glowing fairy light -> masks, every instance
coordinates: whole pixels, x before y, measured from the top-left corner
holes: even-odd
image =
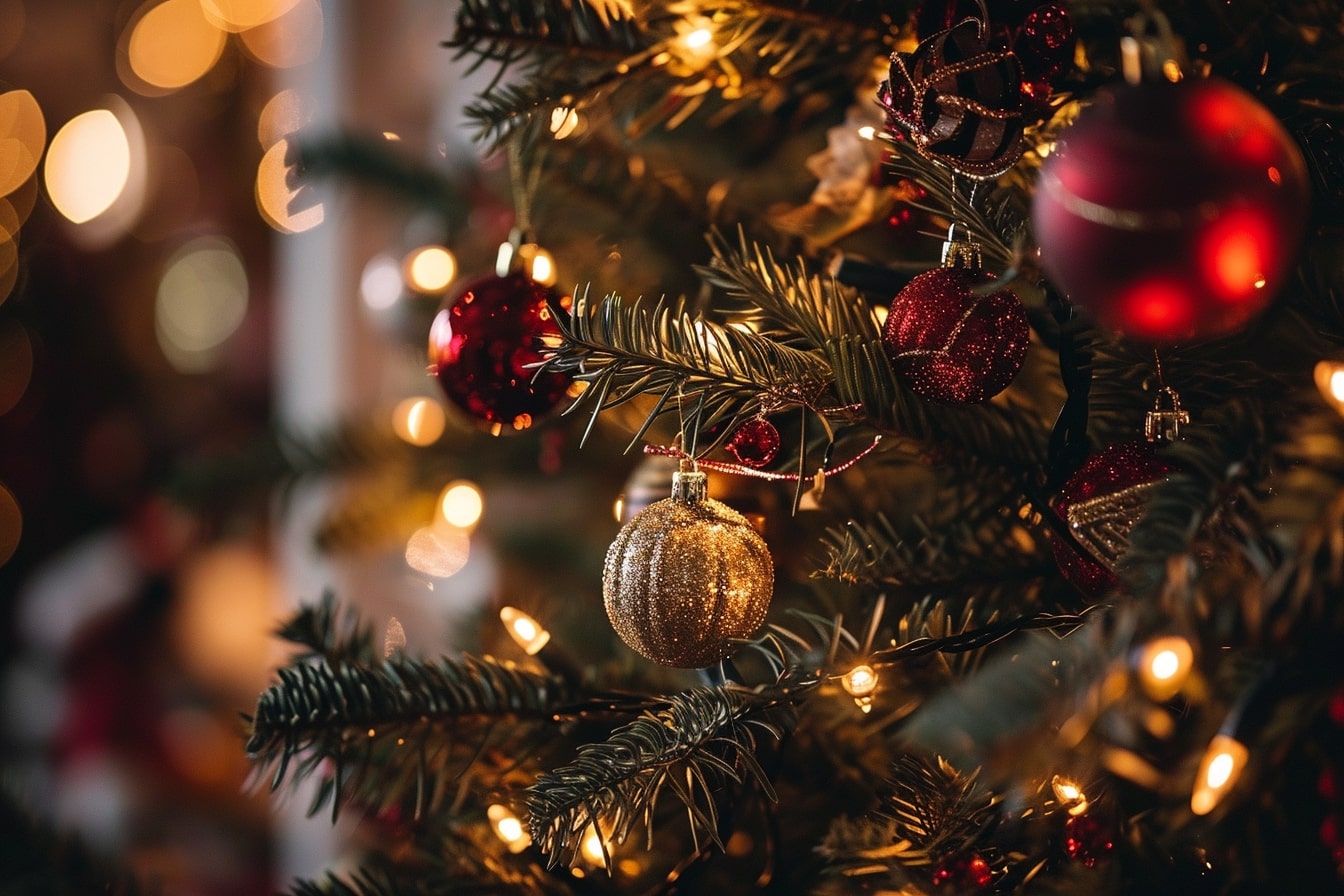
[[[1193,665],[1193,650],[1188,640],[1179,636],[1168,636],[1155,639],[1143,647],[1136,665],[1140,683],[1143,689],[1152,699],[1162,702],[1175,696],[1181,689],[1188,677]]]
[[[406,283],[419,292],[432,295],[442,293],[450,286],[457,274],[457,261],[452,252],[443,246],[429,245],[415,249],[407,255],[404,263]]]
[[[1076,816],[1086,812],[1089,806],[1089,800],[1080,786],[1075,782],[1063,776],[1056,775],[1051,778],[1052,791],[1060,805],[1067,808],[1068,814]]]
[[[409,444],[421,447],[433,444],[442,434],[446,425],[446,415],[442,406],[435,400],[424,397],[410,397],[399,402],[394,409],[392,422],[394,431],[398,437]]]
[[[527,848],[531,841],[527,832],[519,818],[508,808],[500,804],[493,804],[487,808],[487,815],[494,833],[504,843],[511,853],[518,853]]]
[[[134,77],[122,79],[139,92],[151,94],[170,92],[186,86],[202,78],[212,69],[224,50],[227,35],[206,17],[198,0],[166,0],[162,3],[147,4],[131,29],[125,49],[125,61]]]
[[[578,130],[580,123],[580,117],[577,111],[571,107],[560,106],[553,109],[550,119],[550,131],[556,140],[563,140],[572,135]]]
[[[1205,815],[1212,811],[1235,785],[1249,759],[1249,749],[1229,734],[1219,733],[1211,741],[1206,750],[1197,774],[1191,798],[1191,811],[1197,815]]]
[[[580,853],[585,860],[594,865],[605,866],[607,851],[601,834],[595,825],[590,825],[584,834],[581,842]]]
[[[500,618],[511,637],[529,656],[537,654],[549,641],[551,636],[534,618],[512,606],[503,606],[500,611]]]
[[[117,116],[109,109],[95,109],[76,116],[56,133],[48,148],[44,172],[49,197],[59,212],[74,224],[81,224],[90,221],[110,209],[124,191],[131,177],[132,158],[129,138]]]
[[[872,705],[872,696],[876,689],[878,681],[878,674],[869,664],[859,664],[840,677],[842,686],[849,695],[855,698],[856,703],[864,713],[870,712]]]
[[[480,520],[483,510],[483,498],[480,489],[473,483],[464,480],[451,483],[445,487],[440,496],[439,507],[440,514],[447,523],[460,529],[469,530],[475,527]]]
[[[446,578],[458,573],[467,563],[470,553],[470,540],[467,535],[451,527],[443,526],[426,526],[415,531],[409,539],[405,551],[405,560],[412,569],[431,577]]]
[[[1314,380],[1320,392],[1327,402],[1339,413],[1344,414],[1344,363],[1332,360],[1322,360],[1315,365],[1314,372]]]

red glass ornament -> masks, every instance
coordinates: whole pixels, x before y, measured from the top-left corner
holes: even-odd
[[[1249,94],[1226,82],[1213,78],[1122,86],[1102,92],[1063,135],[1039,174],[1032,215],[1044,272],[1059,289],[1106,328],[1140,340],[1169,343],[1218,337],[1239,330],[1267,306],[1293,263],[1304,229],[1309,196],[1307,173],[1300,152],[1278,121]]]
[[[1115,564],[1127,549],[1129,532],[1146,509],[1151,490],[1176,467],[1156,454],[1151,442],[1135,441],[1108,447],[1089,458],[1065,483],[1053,508],[1087,550],[1054,533],[1047,535],[1063,578],[1088,596],[1098,595],[1118,584],[1113,572]]]
[[[777,428],[767,420],[762,418],[755,418],[748,421],[733,434],[725,448],[741,463],[748,467],[757,468],[764,467],[775,461],[782,442]]]
[[[1114,839],[1108,827],[1100,821],[1087,813],[1069,817],[1065,824],[1063,847],[1069,858],[1080,863],[1089,868],[1093,867],[1114,848]]]
[[[993,872],[986,860],[976,854],[954,860],[938,868],[933,875],[933,884],[938,887],[947,884],[960,888],[987,889],[993,882]]]
[[[986,401],[1006,388],[1023,365],[1029,341],[1029,328],[1026,313],[1017,297],[1008,289],[977,296],[972,290],[996,279],[989,273],[959,268],[942,268],[916,276],[893,300],[882,334],[883,344],[899,375],[913,391],[931,400],[946,403],[976,403]]]
[[[551,411],[564,397],[572,380],[566,375],[553,372],[538,373],[532,366],[543,360],[542,339],[560,337],[548,301],[563,301],[554,292],[519,273],[504,277],[486,276],[470,283],[436,315],[429,334],[430,372],[434,374],[445,394],[455,405],[497,433],[506,429],[523,430]]]

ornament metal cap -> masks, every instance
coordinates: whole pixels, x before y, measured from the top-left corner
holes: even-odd
[[[683,470],[673,473],[673,477],[671,497],[686,504],[700,503],[708,498],[708,478],[706,474],[697,470]]]
[[[1121,58],[1123,75],[1126,82],[1135,85],[1148,81],[1164,80],[1174,83],[1182,80],[1186,59],[1183,43],[1173,31],[1165,15],[1154,9],[1143,10],[1129,22],[1130,34],[1121,39]]]

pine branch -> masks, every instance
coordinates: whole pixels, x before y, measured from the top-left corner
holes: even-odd
[[[292,663],[317,658],[324,660],[327,665],[334,666],[342,663],[369,664],[376,659],[375,635],[372,628],[362,623],[357,613],[347,607],[337,603],[333,592],[327,591],[318,603],[304,606],[278,630],[277,634],[289,642],[308,648],[305,652],[292,659]]]
[[[324,776],[309,812],[314,813],[330,802],[334,818],[342,804],[354,802],[383,807],[396,805],[413,793],[415,815],[440,804],[452,779],[480,759],[494,723],[507,723],[510,738],[525,736],[527,726],[554,720],[556,710],[571,699],[567,684],[557,676],[529,672],[489,659],[466,658],[460,661],[442,659],[431,663],[395,658],[378,667],[350,663],[293,665],[279,669],[280,682],[262,694],[252,719],[246,750],[263,774],[273,768],[271,788],[318,773]]]
[[[701,8],[697,3],[642,9],[638,17],[621,2],[580,3],[528,0],[519,3],[467,3],[450,46],[476,58],[473,68],[489,61],[499,65],[496,81],[469,110],[481,136],[496,142],[560,104],[591,114],[623,107],[622,126],[629,137],[640,137],[660,125],[671,131],[697,115],[714,125],[751,107],[782,115],[809,105],[808,115],[827,108],[865,75],[872,60],[886,56],[891,23],[887,13],[865,4],[846,3],[836,11],[810,5],[717,4]],[[681,46],[681,38],[696,22],[713,27],[713,55],[702,56]],[[524,60],[531,63],[527,86],[496,91],[505,72]],[[621,13],[602,16],[591,11],[594,6]]]
[[[648,393],[660,396],[631,443],[637,442],[662,412],[695,408],[685,416],[702,430],[751,415],[763,395],[787,390],[787,394],[817,394],[829,376],[825,364],[814,355],[788,347],[745,330],[719,324],[688,312],[682,303],[657,302],[651,307],[639,300],[628,304],[614,294],[595,304],[584,294],[576,296],[570,312],[556,311],[564,341],[550,353],[545,368],[568,372],[589,385],[568,411],[587,406],[591,416],[588,432],[601,412]]]
[[[339,177],[376,188],[410,206],[429,210],[441,216],[450,230],[457,231],[465,226],[470,207],[464,188],[441,170],[409,158],[392,143],[380,137],[351,133],[301,138],[291,147],[292,161],[300,178],[320,178]]]
[[[895,887],[928,878],[935,863],[975,849],[992,829],[998,817],[997,800],[978,780],[978,772],[964,775],[942,758],[928,759],[916,754],[903,754],[893,762],[885,788],[888,792],[876,813],[861,819],[841,818],[835,821],[820,848],[835,872],[874,888],[884,882]],[[991,859],[996,858],[994,851],[986,850]]]
[[[605,742],[582,746],[572,764],[540,776],[527,795],[533,840],[552,864],[571,862],[588,826],[596,826],[605,842],[622,843],[641,822],[652,844],[654,813],[659,795],[668,789],[684,804],[697,851],[702,837],[722,847],[719,812],[724,788],[758,787],[773,799],[773,788],[755,756],[760,734],[779,741],[794,724],[792,705],[808,686],[800,681],[792,690],[783,687],[750,691],[738,688],[701,688],[673,696],[665,708],[641,716],[613,733]]]
[[[940,492],[935,513],[910,515],[900,530],[888,515],[879,511],[871,521],[848,520],[843,529],[830,527],[822,541],[829,558],[819,575],[844,581],[913,591],[1027,579],[1044,575],[1055,569],[1039,528],[1031,525],[1029,507],[1009,482],[978,477],[971,473]],[[1007,512],[1015,504],[1023,508],[1017,515]]]

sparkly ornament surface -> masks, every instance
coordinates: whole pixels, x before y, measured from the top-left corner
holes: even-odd
[[[660,664],[683,668],[704,668],[730,655],[734,646],[730,640],[751,637],[764,621],[773,592],[773,562],[766,544],[741,514],[708,496],[705,473],[677,473],[672,496],[649,505],[622,528],[607,552],[603,580],[604,603],[612,626],[624,642],[641,655]]]
[[[1022,155],[1021,71],[1012,52],[989,50],[987,25],[976,18],[969,18],[924,39],[912,53],[893,53],[888,79],[881,84],[877,99],[887,111],[888,129],[897,134],[908,134],[912,145],[923,155],[969,177],[981,179],[998,176],[1013,166]]]
[[[765,467],[775,460],[781,445],[780,435],[776,427],[764,418],[755,418],[742,425],[730,439],[726,448],[737,460],[748,467],[757,468]]]
[[[1025,311],[1013,292],[1005,290],[975,296],[973,289],[995,279],[991,274],[959,268],[943,268],[921,274],[903,288],[892,303],[882,334],[883,344],[899,375],[913,391],[931,400],[947,403],[982,403],[1005,389],[1023,366],[1029,342],[1029,327]]]
[[[1309,192],[1306,168],[1295,143],[1275,118],[1249,94],[1226,82],[1214,78],[1120,86],[1100,93],[1064,133],[1042,167],[1034,194],[1032,217],[1044,271],[1053,284],[1105,328],[1158,344],[1207,339],[1239,331],[1268,305],[1292,267],[1305,226]]]
[[[539,375],[531,366],[543,361],[542,339],[560,336],[547,301],[557,296],[550,290],[520,273],[504,277],[486,276],[470,283],[438,313],[431,327],[429,338],[430,368],[446,396],[462,410],[495,431],[526,429],[560,404],[571,382],[568,376],[548,371]]]
[[[1157,455],[1152,445],[1144,440],[1109,447],[1092,456],[1066,482],[1054,507],[1085,551],[1052,532],[1048,538],[1063,577],[1085,594],[1097,595],[1115,585],[1114,568],[1127,548],[1131,529],[1145,511],[1152,492],[1175,467]]]

